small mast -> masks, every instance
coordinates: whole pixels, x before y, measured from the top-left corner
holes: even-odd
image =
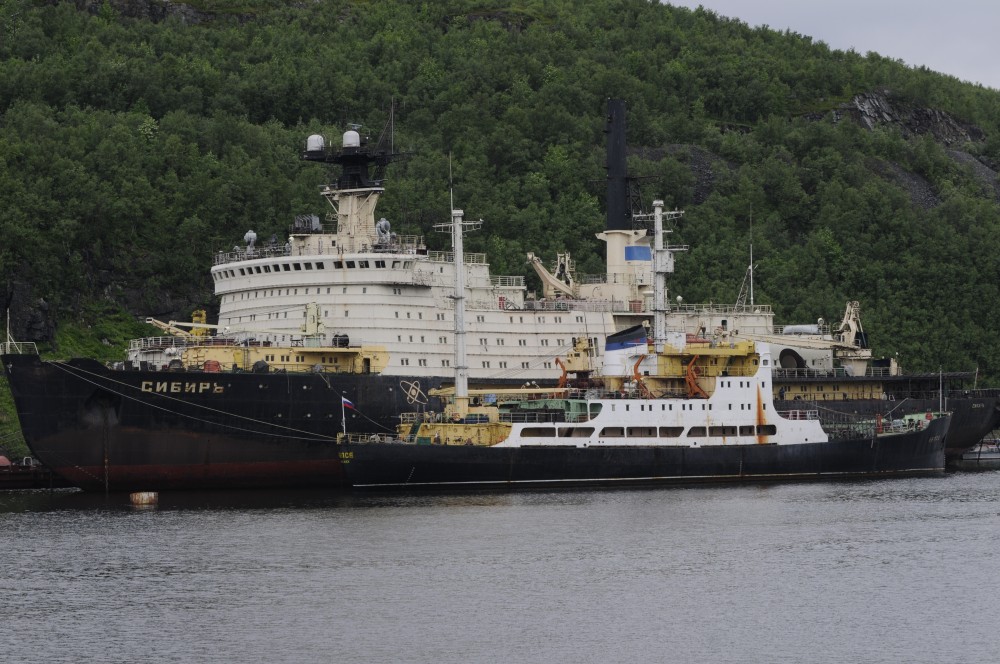
[[[664,230],[663,223],[663,200],[653,200],[654,214],[654,297],[652,305],[654,313],[654,341],[656,353],[662,353],[664,342],[667,336],[666,321],[668,311],[666,282],[668,274],[674,273],[674,253],[688,250],[688,245],[664,246],[664,234],[674,232],[670,230]],[[683,216],[683,211],[676,210],[667,213],[669,220],[673,221]]]

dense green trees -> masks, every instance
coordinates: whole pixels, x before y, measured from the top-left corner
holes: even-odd
[[[447,241],[429,227],[448,216],[450,159],[456,203],[487,225],[469,240],[471,250],[486,250],[497,273],[525,273],[524,254],[571,250],[583,271],[599,271],[603,260],[594,235],[602,226],[603,100],[612,96],[628,99],[632,174],[646,176],[644,194],[688,211],[674,238],[691,245],[670,288],[690,300],[734,301],[749,258],[751,229],[757,263],[756,298],[773,303],[784,322],[839,318],[846,299],[860,299],[877,353],[899,353],[909,369],[980,369],[990,381],[1000,379],[994,296],[1000,276],[997,192],[929,137],[905,138],[893,127],[870,131],[828,113],[852,94],[887,87],[898,100],[939,109],[984,131],[982,143],[949,146],[1000,164],[999,93],[874,54],[834,51],[806,36],[750,27],[701,9],[692,11],[641,0],[452,1],[441,3],[331,1],[292,6],[277,2],[197,2],[216,18],[189,24],[172,15],[162,22],[127,18],[114,1],[91,14],[70,3],[0,0],[0,283],[28,282],[70,322],[88,316],[88,303],[109,301],[141,315],[187,316],[192,307],[213,305],[207,269],[213,252],[233,245],[249,227],[265,237],[283,233],[294,214],[326,211],[315,191],[327,174],[297,158],[307,134],[338,135],[347,122],[363,122],[377,136],[395,104],[397,146],[410,156],[392,167],[382,211],[403,232],[423,232],[433,244]],[[712,154],[710,190],[691,166]],[[929,205],[906,186],[912,177],[926,188]]]

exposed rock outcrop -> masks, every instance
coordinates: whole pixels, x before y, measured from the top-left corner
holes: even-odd
[[[869,129],[882,125],[896,126],[905,137],[924,135],[928,134],[944,145],[951,145],[984,140],[985,134],[979,127],[959,121],[946,112],[937,109],[908,106],[894,101],[888,91],[881,90],[855,95],[850,102],[841,105],[833,110],[835,121],[847,117]]]
[[[998,173],[994,170],[969,153],[958,150],[946,150],[946,154],[958,163],[971,169],[973,176],[981,182],[994,197],[1000,199],[1000,180],[998,180]]]
[[[3,309],[9,313],[10,333],[15,341],[23,341],[53,343],[55,339],[56,325],[55,313],[44,299],[35,296],[31,286],[26,283],[14,281],[7,283],[3,295]]]
[[[923,209],[928,210],[940,204],[940,200],[936,194],[930,182],[918,175],[904,169],[898,164],[874,158],[867,161],[868,168],[886,180],[896,185],[907,192],[912,204]]]
[[[700,204],[705,202],[714,189],[719,169],[732,171],[736,168],[734,164],[728,163],[717,155],[699,146],[693,145],[673,145],[668,148],[670,152],[685,162],[694,179],[693,192],[693,204]]]

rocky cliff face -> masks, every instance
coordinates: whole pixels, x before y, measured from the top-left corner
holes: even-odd
[[[894,101],[885,89],[873,92],[855,95],[850,102],[843,104],[833,111],[836,120],[847,117],[871,130],[880,125],[897,126],[905,137],[930,134],[938,142],[948,146],[956,144],[981,141],[985,139],[985,133],[976,126],[958,121],[946,112],[935,109],[909,106]]]
[[[853,96],[851,101],[833,110],[834,120],[849,119],[871,130],[881,126],[897,127],[904,137],[929,136],[947,148],[946,152],[955,162],[968,169],[973,177],[982,183],[985,193],[1000,199],[1000,182],[996,171],[973,155],[958,148],[971,143],[981,143],[986,139],[985,133],[978,127],[958,120],[946,112],[931,108],[910,106],[893,99],[887,90],[880,90]],[[929,183],[919,176],[908,172],[897,165],[882,163],[872,170],[907,190],[914,205],[927,209],[934,207],[940,202]]]
[[[936,109],[910,106],[894,99],[887,90],[880,90],[856,95],[848,102],[826,112],[809,114],[806,118],[816,121],[828,121],[832,112],[834,122],[852,121],[870,130],[886,126],[896,127],[904,137],[929,136],[946,147],[948,156],[965,168],[982,183],[985,193],[1000,199],[1000,182],[997,171],[973,155],[958,148],[971,143],[979,143],[985,140],[985,133],[977,126],[959,121],[946,112]],[[727,164],[722,158],[699,147],[690,145],[680,146],[669,146],[667,151],[686,163],[695,179],[693,203],[703,203],[712,191],[719,173],[737,168],[736,164]],[[867,161],[867,166],[873,173],[906,191],[913,205],[926,210],[939,205],[940,201],[931,183],[921,176],[906,170],[898,164],[872,158]],[[653,151],[636,148],[633,152],[649,159],[657,159]]]
[[[9,317],[3,324],[10,324],[10,333],[15,341],[54,342],[57,320],[56,314],[45,300],[35,295],[30,284],[22,282],[15,281],[6,284],[0,295],[0,304]],[[3,341],[7,341],[5,331]]]

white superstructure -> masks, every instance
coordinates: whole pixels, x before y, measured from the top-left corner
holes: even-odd
[[[388,219],[375,219],[375,207],[383,189],[380,181],[368,177],[368,166],[382,167],[392,156],[366,146],[354,130],[346,132],[341,150],[329,151],[322,136],[309,137],[305,158],[341,164],[345,175],[320,191],[334,209],[325,222],[314,216],[299,217],[289,236],[216,254],[212,274],[220,304],[218,328],[236,330],[260,340],[286,345],[300,339],[305,307],[315,302],[325,335],[348,339],[350,343],[385,346],[390,358],[385,374],[415,376],[450,376],[454,373],[455,265],[453,253],[428,251],[421,237],[396,235]],[[469,378],[476,380],[503,379],[522,381],[557,378],[561,373],[553,360],[573,348],[575,337],[587,336],[599,355],[599,341],[617,329],[616,313],[633,318],[629,302],[612,298],[582,302],[557,300],[533,301],[526,296],[523,276],[492,276],[484,254],[463,254]]]
[[[454,376],[455,312],[455,261],[452,252],[428,251],[422,237],[395,234],[390,219],[376,219],[376,205],[383,191],[381,173],[395,155],[377,146],[371,149],[354,128],[345,133],[339,150],[330,149],[322,135],[309,136],[303,158],[340,165],[343,174],[319,192],[333,208],[325,220],[311,214],[297,217],[288,237],[259,241],[253,229],[244,234],[245,245],[215,255],[212,275],[220,306],[218,327],[261,341],[284,345],[302,344],[305,310],[313,307],[326,344],[383,346],[390,356],[385,375],[449,377]],[[822,344],[804,345],[788,334],[791,355],[780,346],[769,305],[732,305],[672,303],[667,296],[665,282],[654,279],[656,265],[662,275],[673,271],[673,255],[687,246],[653,246],[653,229],[613,227],[609,204],[609,228],[596,236],[607,244],[606,274],[576,275],[570,254],[560,254],[551,272],[532,254],[527,258],[543,282],[543,298],[526,293],[523,276],[492,276],[484,253],[464,253],[464,299],[468,378],[478,383],[491,380],[526,382],[558,379],[561,372],[554,359],[572,350],[578,337],[588,339],[595,367],[600,366],[604,339],[612,333],[651,320],[656,309],[665,313],[667,329],[725,342],[733,338],[767,338],[774,348],[776,365],[821,370],[833,369],[833,351]],[[609,170],[609,196],[613,196],[610,183],[625,179],[623,167]],[[667,212],[667,220],[679,219],[681,212]],[[611,126],[609,134],[625,131]]]
[[[322,192],[336,210],[336,228],[298,228],[280,245],[217,254],[212,272],[220,305],[218,325],[278,344],[298,340],[306,304],[314,303],[331,345],[334,335],[346,335],[352,345],[359,343],[385,346],[391,358],[384,373],[412,376],[451,376],[454,371],[455,302],[454,298],[455,266],[452,253],[427,251],[421,238],[389,236],[379,243],[375,227],[392,228],[387,221],[374,219],[374,204],[383,189],[377,187],[349,190],[327,187]],[[523,276],[492,276],[484,254],[464,254],[466,326],[469,378],[530,380],[560,376],[553,359],[573,348],[574,337],[587,336],[597,342],[616,330],[613,309],[628,313],[627,303],[597,302],[578,307],[557,301],[527,302]]]
[[[509,435],[496,447],[560,446],[593,447],[630,445],[635,446],[697,447],[732,445],[782,445],[828,442],[829,436],[823,429],[815,410],[802,410],[780,413],[775,412],[772,400],[772,371],[770,353],[766,344],[757,344],[753,372],[734,372],[714,379],[715,386],[706,398],[661,398],[587,399],[584,414],[578,421],[513,423]],[[675,352],[683,352],[685,342],[682,336],[671,340],[679,345]],[[656,370],[656,355],[650,357],[649,369]]]

